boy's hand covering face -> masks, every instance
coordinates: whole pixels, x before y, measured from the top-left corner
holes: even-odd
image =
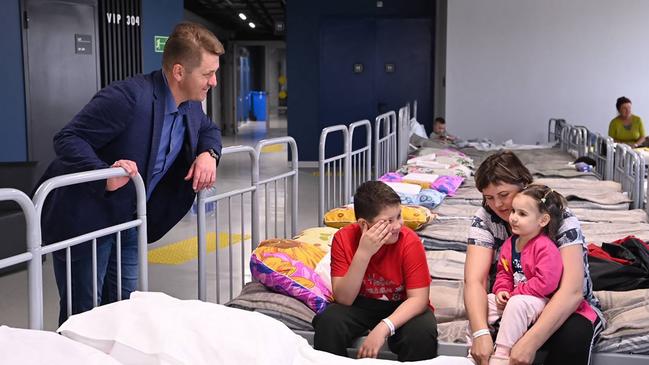
[[[384,244],[388,242],[390,235],[389,223],[384,220],[380,220],[370,226],[369,222],[365,221],[361,222],[362,235],[359,244],[359,250],[362,250],[371,256],[375,254]]]

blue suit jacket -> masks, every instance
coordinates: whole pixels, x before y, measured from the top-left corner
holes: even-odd
[[[63,174],[106,168],[119,159],[126,159],[135,161],[147,187],[150,181],[159,145],[165,110],[165,98],[167,90],[160,70],[144,75],[139,75],[123,81],[118,81],[99,91],[91,100],[54,138],[54,147],[57,157],[49,166],[40,181]],[[132,182],[113,192],[105,192],[105,180],[61,188],[51,193],[44,206],[42,218],[43,242],[47,244],[133,219],[136,208],[135,189]],[[158,240],[180,220],[190,208],[195,196],[190,182],[183,179],[197,155],[212,148],[220,155],[221,149],[221,136],[219,128],[203,113],[200,102],[189,102],[185,119],[186,128],[182,150],[171,167],[156,187],[147,203],[148,235],[149,243]]]

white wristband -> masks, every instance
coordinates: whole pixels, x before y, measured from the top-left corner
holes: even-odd
[[[490,333],[489,329],[482,329],[475,331],[472,335],[473,339],[475,339],[484,335],[490,335]]]
[[[391,320],[389,318],[385,318],[381,320],[387,325],[390,331],[390,336],[394,335],[395,333],[395,327]]]

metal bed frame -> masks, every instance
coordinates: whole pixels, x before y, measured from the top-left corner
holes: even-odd
[[[410,104],[408,103],[407,105],[399,109],[398,114],[398,137],[397,160],[397,166],[400,166],[406,163],[408,158],[409,145],[410,133],[410,124],[412,119],[416,119],[413,117],[411,118]],[[416,103],[415,106],[416,109]]]
[[[234,291],[240,284],[241,288],[250,278],[248,265],[250,254],[263,239],[282,237],[289,238],[295,236],[297,232],[298,216],[298,153],[296,141],[289,136],[259,141],[255,147],[241,146],[227,147],[222,150],[222,160],[233,154],[247,154],[250,162],[250,185],[210,196],[206,191],[200,191],[197,196],[198,270],[198,298],[207,302],[207,204],[215,204],[215,213],[214,218],[216,230],[219,230],[220,215],[219,206],[223,203],[227,208],[225,212],[227,223],[226,233],[228,238],[227,263],[227,275],[223,275],[218,244],[215,252],[216,272],[216,303],[222,303],[231,300],[239,293]],[[292,159],[288,170],[266,176],[260,171],[262,148],[272,145],[287,145],[291,152]],[[233,227],[233,200],[239,199],[240,226]],[[248,252],[244,242],[247,216],[250,216],[250,226],[251,244]],[[241,233],[240,252],[235,254],[232,243],[234,233]],[[235,272],[234,259],[238,254],[240,261],[239,270]],[[280,219],[283,213],[283,231],[279,229]],[[227,296],[222,293],[226,285]],[[290,220],[290,230],[287,224]]]
[[[132,178],[136,188],[137,202],[136,218],[130,221],[83,234],[63,241],[43,245],[40,226],[43,204],[50,193],[57,188],[115,177],[129,175],[121,168],[108,168],[94,171],[77,173],[55,177],[46,181],[40,186],[31,201],[24,193],[14,189],[0,189],[0,200],[12,200],[19,204],[23,211],[25,216],[27,230],[26,241],[26,252],[0,260],[0,269],[22,263],[28,262],[29,294],[29,329],[44,330],[43,309],[43,284],[42,257],[49,253],[62,250],[66,251],[66,258],[67,314],[71,315],[71,302],[72,298],[71,281],[71,247],[88,241],[92,241],[93,302],[93,306],[98,306],[97,285],[96,239],[111,234],[117,234],[117,249],[119,254],[121,245],[119,232],[134,227],[138,227],[138,261],[139,267],[138,288],[145,292],[148,288],[147,243],[146,218],[146,196],[144,184],[139,174]],[[118,292],[118,300],[121,300],[121,255],[117,254],[118,268],[117,272]]]
[[[603,136],[598,133],[593,133],[588,130],[587,146],[588,156],[595,160],[596,164],[594,172],[600,180],[613,180],[613,172],[614,144],[612,138]]]
[[[318,222],[322,224],[325,211],[347,204],[349,202],[350,190],[350,181],[349,177],[350,171],[350,133],[348,127],[344,125],[336,125],[323,129],[320,136],[319,149],[319,187],[318,210]],[[343,152],[330,157],[326,157],[326,151],[327,141],[331,141],[330,135],[334,133],[341,134],[343,138]]]
[[[562,130],[566,127],[566,123],[565,119],[551,118],[548,122],[548,142],[561,141],[562,137]]]
[[[387,173],[396,170],[397,166],[398,152],[397,139],[397,115],[393,110],[376,117],[374,128],[374,178],[377,179]]]
[[[645,190],[644,186],[645,172],[645,162],[643,156],[639,154],[626,144],[619,143],[615,145],[614,164],[614,180],[621,183],[623,191],[628,192],[630,200],[632,198],[631,208],[636,209],[643,209]]]

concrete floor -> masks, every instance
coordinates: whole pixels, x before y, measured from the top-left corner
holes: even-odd
[[[243,282],[249,281],[249,275],[242,279],[240,275],[233,278],[233,285],[230,287],[230,280],[224,275],[228,270],[230,258],[235,272],[239,272],[242,264],[247,267],[251,241],[247,240],[243,246],[244,256],[242,261],[242,245],[237,243],[219,249],[218,260],[215,251],[207,255],[207,296],[210,301],[217,301],[216,288],[217,272],[221,273],[219,302],[226,302],[230,297],[230,293],[236,296]],[[198,295],[197,282],[197,259],[177,265],[149,264],[149,290],[164,292],[175,297],[185,299],[196,299]],[[0,277],[0,325],[27,328],[27,274],[24,270]],[[316,168],[300,168],[298,175],[299,182],[297,231],[310,227],[317,226],[317,185]],[[270,128],[263,122],[249,122],[239,127],[239,135],[223,137],[223,147],[238,145],[254,146],[260,139],[286,136],[286,118],[271,117]],[[250,180],[250,165],[248,155],[238,154],[224,157],[218,169],[216,191],[218,193],[246,186]],[[53,330],[57,329],[58,297],[50,257],[44,263],[43,272],[44,316],[46,329]],[[218,210],[208,215],[208,231],[213,231],[218,223],[218,232],[228,232],[228,221],[231,221],[234,233],[241,232],[241,201],[237,198],[232,198],[232,217],[227,216],[227,202],[219,204]],[[197,236],[196,215],[189,212],[164,238],[148,246],[149,250]],[[262,154],[260,165],[260,173],[262,177],[289,170],[288,165],[286,148],[275,148]],[[261,239],[283,235],[284,220],[281,214],[277,222],[278,232],[273,221],[269,221],[269,233],[265,232],[265,220],[268,214],[260,210]],[[250,204],[249,197],[243,197],[244,223],[244,234],[250,234]],[[281,196],[283,192],[283,184],[277,184],[280,197],[276,204],[280,213],[284,206]],[[273,190],[271,189],[268,200],[273,214],[275,204]],[[259,205],[263,207],[267,201],[262,191],[259,195]]]

